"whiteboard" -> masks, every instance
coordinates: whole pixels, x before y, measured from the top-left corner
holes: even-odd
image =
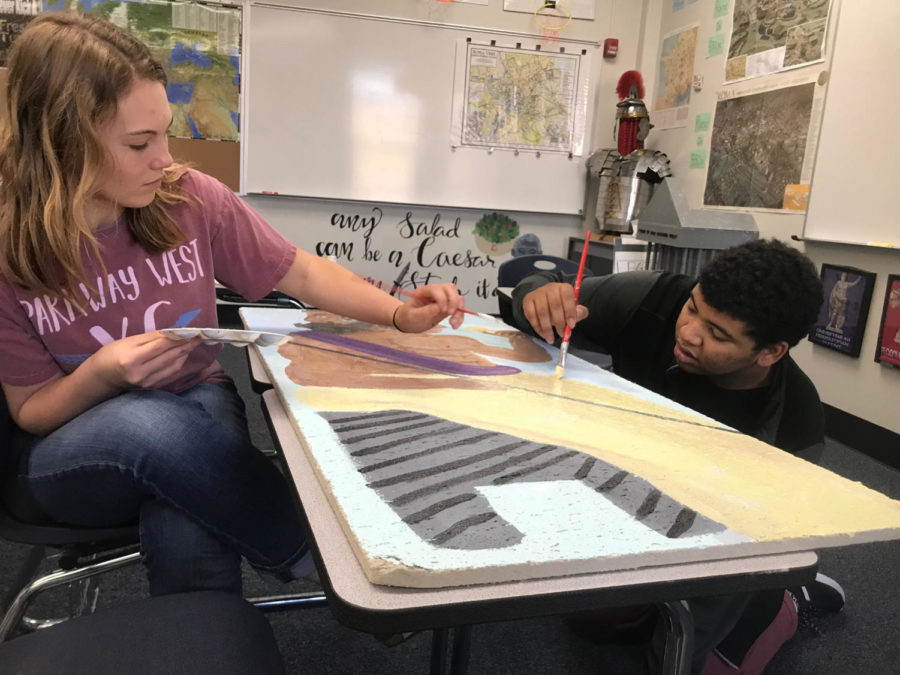
[[[834,53],[803,235],[807,239],[860,244],[888,244],[900,248],[900,191],[896,172],[900,163],[900,129],[896,122],[900,101],[900,42],[897,38],[897,29],[900,24],[900,2],[895,0],[842,1],[838,19]]]
[[[453,147],[451,129],[457,49],[468,38],[481,45],[495,39],[498,46],[535,49],[536,41],[469,30],[283,7],[251,5],[248,35],[246,142],[244,192],[310,197],[487,209],[579,214],[583,208],[586,177],[585,156],[554,152],[515,152],[486,148]],[[595,47],[558,41],[552,49],[578,53],[590,76],[584,87],[594,91],[600,66],[590,63]],[[593,95],[580,94],[585,119],[593,119]],[[582,147],[590,149],[588,122]]]

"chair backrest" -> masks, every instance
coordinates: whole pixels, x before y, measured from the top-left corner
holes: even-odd
[[[11,446],[15,425],[12,418],[1,386],[0,389],[0,490],[4,484],[7,465],[10,460]]]
[[[577,273],[578,262],[555,256],[542,254],[515,257],[500,264],[498,270],[498,286],[503,287],[515,286],[519,281],[529,274],[536,271],[556,271],[573,275]],[[585,266],[584,276],[592,276],[592,272]]]
[[[4,447],[8,447],[8,442],[12,435],[14,426],[3,392],[2,388],[0,388],[0,446]],[[3,461],[0,461],[1,466]]]
[[[59,547],[74,545],[87,546],[99,542],[100,551],[131,544],[137,541],[137,528],[135,524],[103,528],[82,528],[52,523],[33,502],[33,498],[24,494],[21,485],[6,475],[9,463],[15,425],[11,417],[3,392],[0,387],[0,455],[0,491],[4,492],[0,498],[0,538],[25,544]]]

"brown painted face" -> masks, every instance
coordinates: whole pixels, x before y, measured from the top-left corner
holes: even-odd
[[[467,389],[495,389],[500,387],[488,377],[457,376],[429,370],[425,368],[339,345],[326,344],[297,333],[291,335],[291,341],[279,347],[279,353],[291,362],[285,373],[298,385],[375,389],[425,389],[444,388]],[[404,334],[389,328],[372,325],[318,311],[310,311],[301,327],[333,335],[342,335],[359,341],[390,348],[406,353],[448,361],[461,365],[487,367],[494,365],[486,356],[524,362],[544,362],[550,359],[549,354],[519,331],[493,330],[491,334],[509,339],[510,348],[486,345],[474,338],[458,334],[438,334],[440,328],[417,334]]]

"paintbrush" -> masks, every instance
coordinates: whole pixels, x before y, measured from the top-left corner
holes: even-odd
[[[395,290],[398,294],[408,296],[426,303],[432,303],[433,301],[426,297],[399,287],[395,287],[391,290]],[[461,307],[459,311],[474,316],[478,316],[480,315],[476,312]]]
[[[574,296],[576,307],[577,307],[579,296],[591,234],[589,229],[585,238],[574,285]],[[555,371],[555,377],[559,379],[563,377],[566,358],[572,331],[571,327],[567,322],[563,335],[557,365]]]
[[[411,263],[407,262],[405,266],[402,268],[397,277],[394,281],[389,294],[392,296],[401,289],[401,284],[406,275],[410,269]]]
[[[400,287],[399,282],[406,273],[409,267],[409,263],[403,269],[395,282],[390,287],[382,281],[367,277],[363,278],[366,282],[380,289],[384,289],[389,288],[389,294],[393,296],[397,294],[414,298],[424,303],[429,304],[434,301],[420,294],[412,292]],[[475,316],[481,316],[476,312],[463,308],[458,311]]]

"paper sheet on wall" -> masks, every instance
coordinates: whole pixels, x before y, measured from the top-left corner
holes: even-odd
[[[826,29],[831,0],[735,0],[732,33],[726,68],[726,81],[762,76],[822,60]]]
[[[541,152],[564,152],[578,157],[584,150],[586,104],[588,93],[589,59],[585,55],[558,52],[551,54],[529,49],[475,44],[460,40],[457,50],[457,64],[451,124],[451,143],[456,146],[489,149]]]
[[[687,126],[698,34],[699,29],[698,25],[692,25],[672,32],[663,37],[660,49],[658,81],[654,99],[652,121],[657,128],[663,129]]]
[[[817,87],[813,75],[795,78],[790,86],[776,87],[772,84],[728,89],[719,93],[712,132],[704,197],[704,206],[734,207],[785,210],[786,193],[794,213],[802,207],[792,198],[796,184],[809,184],[821,114],[822,89]]]

